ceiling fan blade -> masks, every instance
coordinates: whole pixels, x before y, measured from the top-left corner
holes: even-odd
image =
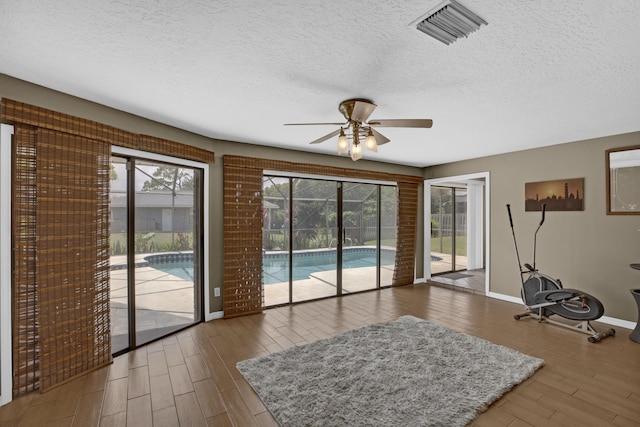
[[[379,146],[387,143],[391,140],[389,139],[376,130],[372,128],[371,128],[376,140],[376,144]]]
[[[359,122],[365,122],[373,112],[377,106],[377,105],[369,102],[365,102],[356,100],[354,103],[353,110],[350,115],[350,119]]]
[[[418,128],[431,128],[433,123],[432,119],[387,119],[385,120],[376,120],[368,122],[368,125],[372,126],[387,127],[395,127]]]
[[[308,125],[327,125],[338,126],[342,126],[346,123],[343,122],[341,123],[287,123],[283,125],[286,126],[297,126],[301,125],[305,126]]]
[[[324,136],[309,143],[311,144],[315,144],[323,142],[339,134],[341,129],[341,128]]]

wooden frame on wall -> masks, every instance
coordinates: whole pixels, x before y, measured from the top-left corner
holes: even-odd
[[[607,215],[640,215],[640,145],[618,148],[606,150],[605,154],[606,174],[606,197]]]
[[[541,211],[543,203],[548,211],[580,211],[584,210],[584,178],[572,178],[570,179],[562,179],[547,181],[525,183],[525,211]]]

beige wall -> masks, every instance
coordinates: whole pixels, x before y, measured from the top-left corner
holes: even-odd
[[[225,154],[274,159],[303,163],[312,163],[330,166],[369,170],[417,176],[421,176],[422,172],[419,168],[399,166],[387,163],[362,160],[354,162],[347,158],[266,147],[211,139],[132,115],[7,76],[0,73],[0,96],[107,124],[124,130],[168,139],[208,149],[215,152],[216,161],[210,170],[210,234],[209,238],[210,248],[210,311],[214,312],[222,310],[222,300],[213,296],[213,287],[222,287],[223,273],[223,182],[222,158]],[[417,277],[422,277],[422,220],[418,225]],[[418,206],[422,206],[421,199]],[[418,218],[422,218],[421,211]]]
[[[490,291],[518,298],[521,286],[511,233],[505,204],[511,204],[522,262],[532,262],[533,234],[540,219],[540,212],[524,212],[524,183],[571,178],[584,178],[584,211],[564,212],[547,212],[545,223],[538,234],[537,265],[542,272],[562,280],[564,287],[580,289],[600,299],[605,307],[605,316],[633,322],[637,321],[637,309],[629,290],[640,287],[640,272],[630,268],[628,264],[640,262],[640,216],[606,215],[606,194],[605,149],[637,145],[640,141],[640,132],[636,132],[493,156],[426,168],[424,177],[428,179],[490,171],[490,258]]]

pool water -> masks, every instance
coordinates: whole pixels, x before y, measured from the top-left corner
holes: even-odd
[[[156,269],[188,281],[194,282],[194,267],[192,261],[182,261],[180,262],[154,263],[150,264],[150,266]]]
[[[336,270],[336,250],[326,251],[294,253],[293,258],[293,281],[308,279],[314,272]],[[277,254],[279,255],[268,255],[263,258],[263,284],[269,284],[288,282],[289,271],[287,255]],[[188,261],[150,263],[151,267],[188,281],[194,282],[193,261]],[[376,256],[374,251],[353,250],[343,252],[343,268],[376,267]],[[395,251],[381,251],[381,264],[393,266],[395,261]]]
[[[293,265],[292,273],[294,281],[308,279],[311,274],[321,271],[337,270],[337,255],[335,251],[323,251],[321,252],[314,252],[294,253],[292,261]],[[263,284],[269,284],[287,282],[289,281],[289,263],[286,255],[279,256],[268,256],[263,259]],[[343,254],[343,269],[351,268],[372,267],[376,267],[376,256],[374,251],[345,251]],[[395,260],[395,253],[387,253],[383,252],[381,256],[381,261],[382,265],[393,265]]]

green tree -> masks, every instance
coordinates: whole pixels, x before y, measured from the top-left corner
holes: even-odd
[[[167,191],[168,190],[173,192],[178,191],[192,191],[194,188],[194,177],[191,170],[173,166],[158,166],[151,176],[140,168],[138,170],[150,178],[143,183],[142,191],[161,190]]]
[[[157,167],[150,176],[142,167],[136,169],[150,179],[144,181],[141,191],[162,191],[171,193],[172,197],[172,219],[175,222],[175,200],[178,191],[187,192],[194,190],[194,177],[192,169],[187,169],[174,166],[163,165]],[[176,245],[175,236],[175,223],[171,227],[171,246],[172,250],[180,250]]]
[[[113,181],[117,180],[118,176],[113,163],[110,163],[110,180]]]

